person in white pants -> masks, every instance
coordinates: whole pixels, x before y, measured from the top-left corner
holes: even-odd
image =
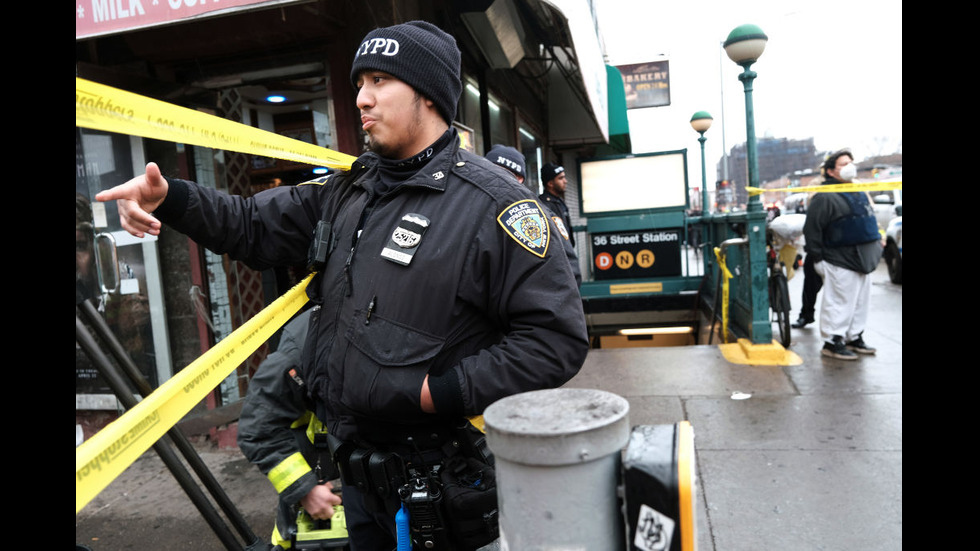
[[[832,341],[835,335],[843,336],[847,344],[862,338],[867,321],[870,304],[871,278],[870,274],[865,274],[830,264],[826,261],[819,261],[813,267],[823,280],[823,290],[824,294],[820,309],[820,326],[821,336],[827,341]]]
[[[837,187],[832,191],[816,193],[807,211],[803,230],[807,254],[814,260],[814,269],[823,278],[823,295],[820,308],[820,330],[825,343],[821,352],[823,356],[843,360],[856,360],[859,354],[875,354],[875,349],[865,343],[862,335],[866,326],[870,304],[871,275],[880,261],[883,249],[873,208],[866,192]],[[828,156],[823,165],[825,180],[822,185],[838,185],[853,182],[857,174],[852,155],[848,150],[840,150]]]

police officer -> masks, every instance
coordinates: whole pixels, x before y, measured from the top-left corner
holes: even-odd
[[[543,193],[538,197],[550,211],[554,220],[574,248],[575,243],[571,223],[569,210],[564,200],[567,181],[564,168],[559,165],[547,163],[542,168],[540,173],[544,188]]]
[[[525,181],[526,175],[526,159],[524,155],[515,148],[501,144],[495,144],[487,153],[485,156],[489,161],[502,167],[512,174],[522,185]]]
[[[358,158],[349,170],[306,185],[273,188],[245,199],[174,178],[163,177],[155,163],[148,164],[145,174],[96,196],[99,201],[117,200],[123,228],[137,236],[159,234],[162,221],[219,254],[227,254],[257,269],[309,261],[317,274],[307,289],[312,305],[308,334],[296,383],[331,437],[356,449],[395,453],[412,465],[439,461],[461,420],[480,413],[491,403],[510,394],[562,385],[579,371],[589,347],[580,294],[562,248],[555,245],[552,227],[532,194],[485,159],[463,150],[452,124],[461,89],[460,52],[453,37],[428,22],[415,21],[369,32],[355,54],[350,78],[358,90],[357,105],[371,150]],[[344,483],[343,499],[352,550],[392,549],[395,545],[395,493],[375,497]],[[328,518],[328,508],[309,508],[314,518]],[[330,489],[320,485],[323,499],[329,501]],[[384,507],[371,507],[378,497]]]

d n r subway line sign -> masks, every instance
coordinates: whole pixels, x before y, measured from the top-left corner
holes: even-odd
[[[679,229],[626,232],[597,233],[591,234],[593,258],[596,279],[627,279],[677,276],[681,275],[681,234]]]

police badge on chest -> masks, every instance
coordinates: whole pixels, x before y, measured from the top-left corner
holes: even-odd
[[[396,263],[407,266],[411,261],[421,242],[422,238],[430,223],[429,219],[419,214],[411,213],[403,216],[398,225],[391,235],[381,254],[381,256]]]

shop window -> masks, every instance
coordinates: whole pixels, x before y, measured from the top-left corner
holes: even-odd
[[[526,169],[526,179],[524,183],[528,186],[530,190],[536,194],[540,195],[543,191],[540,180],[540,169],[542,162],[541,158],[542,154],[541,140],[531,129],[524,125],[520,125],[518,133],[519,143],[519,150],[525,155]]]
[[[496,98],[491,94],[488,101],[491,131],[491,136],[493,144],[513,144],[516,135],[515,128],[514,113],[508,104]]]
[[[151,387],[170,377],[172,371],[162,303],[162,288],[156,238],[152,236],[137,240],[121,228],[115,203],[99,203],[92,199],[98,192],[126,182],[134,176],[134,166],[143,162],[134,158],[134,143],[130,137],[76,127],[76,300],[90,301],[102,316],[118,341]],[[116,401],[109,386],[99,374],[96,364],[76,347],[76,410],[116,409]]]
[[[456,118],[464,125],[472,130],[473,140],[473,144],[477,153],[482,155],[486,150],[483,141],[483,130],[482,119],[480,113],[480,95],[478,86],[473,81],[466,79],[463,93],[461,98],[459,111]]]

